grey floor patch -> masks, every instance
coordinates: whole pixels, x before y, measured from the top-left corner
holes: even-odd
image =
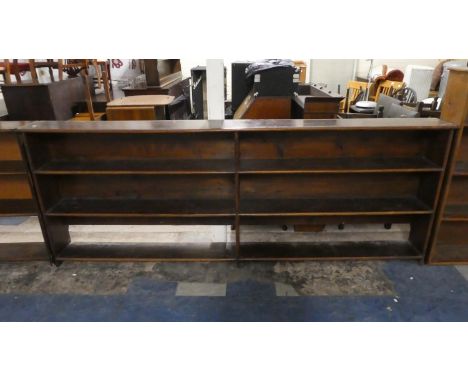
[[[276,294],[278,297],[295,296],[299,296],[299,295],[293,286],[286,284],[278,282],[275,283]]]
[[[375,262],[366,262],[345,261],[341,262],[328,262],[278,263],[273,267],[278,278],[282,278],[284,283],[292,285],[297,292],[301,295],[332,296],[349,295],[391,295],[395,293],[392,284],[380,269],[380,264]]]
[[[216,283],[199,283],[179,282],[177,286],[176,292],[176,296],[222,296],[222,297],[226,296],[226,284]]]
[[[465,279],[466,280],[468,281],[468,265],[458,265],[454,267],[462,274],[462,275]]]
[[[281,296],[291,295],[295,292],[299,295],[391,295],[395,294],[392,284],[381,270],[381,262],[362,262],[345,261],[341,262],[289,262],[229,263],[95,263],[65,262],[59,268],[50,266],[46,263],[0,263],[0,293],[102,295],[125,294],[133,281],[141,277],[158,282],[173,282],[190,284],[192,289],[197,290],[204,295],[225,295],[225,290],[203,291],[203,285],[225,285],[230,282],[247,281],[254,281],[262,283],[276,283],[277,294]],[[179,288],[186,288],[184,284]],[[195,284],[201,285],[195,288]]]
[[[121,263],[109,264],[87,263],[65,263],[59,267],[50,266],[46,263],[32,263],[16,264],[8,263],[0,264],[0,293],[37,294],[66,294],[89,295],[109,295],[126,293],[130,284],[134,278],[145,275],[144,263]]]

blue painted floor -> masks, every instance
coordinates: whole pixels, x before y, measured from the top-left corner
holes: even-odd
[[[132,278],[123,293],[96,294],[52,293],[35,293],[34,291],[15,293],[14,288],[0,294],[0,321],[7,321],[468,321],[468,282],[454,266],[423,266],[415,262],[379,262],[379,270],[392,286],[392,293],[373,295],[317,295],[277,296],[274,281],[247,279],[226,282],[225,296],[176,296],[178,282],[149,277],[142,273]],[[34,282],[23,275],[23,283]]]

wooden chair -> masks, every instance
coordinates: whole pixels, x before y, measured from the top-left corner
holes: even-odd
[[[33,59],[29,59],[27,63],[19,63],[17,59],[13,59],[11,64],[9,59],[5,59],[3,62],[2,72],[4,79],[4,83],[7,85],[11,85],[11,75],[14,74],[16,81],[16,83],[20,84],[23,82],[21,76],[21,72],[28,71],[31,73],[31,77],[33,84],[38,84],[39,82],[37,73],[36,69],[45,67],[49,69],[49,73],[51,81],[54,82],[55,81],[53,71],[54,68],[57,68],[57,63],[52,59],[46,59],[46,61],[37,61]]]
[[[70,60],[58,59],[58,71],[59,81],[63,80],[63,72],[67,73],[71,77],[75,77],[81,75],[83,82],[86,102],[90,120],[95,121],[95,116],[91,93],[89,88],[88,79],[88,59],[76,59]]]
[[[81,75],[84,85],[85,93],[85,97],[87,105],[89,120],[96,120],[96,113],[94,112],[93,103],[89,87],[89,75],[88,68],[92,65],[95,69],[99,88],[104,85],[104,89],[107,103],[111,101],[110,86],[110,81],[108,71],[108,66],[106,61],[99,61],[96,59],[77,59],[69,60],[59,59],[58,62],[59,80],[63,80],[64,76],[63,73],[66,72],[70,77]],[[86,119],[86,115],[82,114],[79,117],[81,121]]]
[[[111,96],[110,92],[111,86],[110,78],[109,67],[108,61],[97,60],[93,60],[93,64],[96,70],[97,86],[100,90],[103,85],[107,103],[111,101]]]
[[[414,106],[417,102],[417,95],[415,91],[411,88],[409,87],[403,87],[393,92],[392,97],[397,99],[403,103],[406,104],[410,104]]]
[[[33,83],[37,83],[37,74],[35,70],[34,66],[31,65],[31,60],[27,63],[19,63],[17,59],[13,59],[11,63],[9,59],[4,59],[3,64],[3,72],[4,82],[7,86],[12,84],[11,79],[11,75],[15,75],[16,83],[20,84],[22,83],[21,72],[30,71],[32,77]]]
[[[404,83],[403,82],[391,81],[387,80],[382,82],[378,85],[378,86],[376,90],[374,101],[377,102],[379,98],[380,94],[384,94],[388,96],[392,96],[393,92],[398,90],[404,87]]]
[[[340,103],[340,109],[342,112],[349,113],[349,107],[354,104],[358,101],[359,97],[362,97],[365,93],[368,87],[368,82],[354,81],[354,80],[348,82],[347,86],[347,90],[345,99]]]

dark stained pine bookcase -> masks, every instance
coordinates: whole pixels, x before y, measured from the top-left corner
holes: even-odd
[[[454,138],[452,149],[451,159],[446,176],[444,190],[437,213],[437,217],[428,257],[429,263],[435,264],[468,263],[468,69],[451,69],[441,114],[441,118],[454,123],[459,127]]]
[[[45,237],[55,262],[67,260],[170,260],[197,261],[220,260],[423,259],[428,246],[438,200],[442,187],[456,125],[436,119],[349,119],[345,120],[240,120],[218,121],[38,122],[18,130],[37,196]],[[68,226],[74,224],[217,224],[235,226],[235,243],[193,244],[103,244],[70,242]],[[408,242],[391,241],[306,243],[250,243],[242,240],[242,227],[248,225],[283,224],[342,224],[409,223],[411,227]]]

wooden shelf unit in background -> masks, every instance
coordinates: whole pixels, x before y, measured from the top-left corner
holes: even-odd
[[[351,120],[277,120],[80,122],[36,122],[19,130],[37,194],[46,237],[54,260],[166,260],[171,261],[222,260],[386,259],[422,259],[425,253],[456,125],[435,119],[355,119]],[[236,229],[235,243],[154,245],[71,243],[68,228],[72,224],[180,224],[233,225]],[[261,224],[336,224],[340,223],[360,224],[379,223],[410,223],[411,230],[408,242],[290,243],[251,243],[242,241],[241,226]]]
[[[20,147],[17,139],[16,128],[27,125],[27,122],[0,122],[0,218],[37,215],[37,208],[31,190],[26,165],[23,161]],[[0,261],[39,260],[47,260],[47,254],[43,243],[0,243]]]
[[[455,136],[451,158],[446,176],[444,190],[437,213],[437,219],[433,231],[433,236],[427,261],[432,264],[468,264],[468,69],[450,69],[448,82],[442,108],[441,117],[459,126]]]

